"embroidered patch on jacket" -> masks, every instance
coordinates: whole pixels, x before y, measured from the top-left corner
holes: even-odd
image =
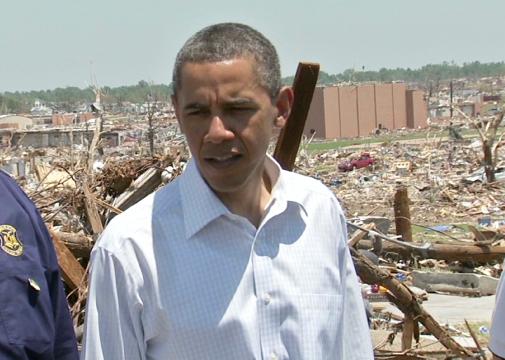
[[[3,251],[10,255],[15,256],[19,256],[23,254],[24,248],[22,243],[17,236],[17,230],[13,226],[9,225],[0,225],[0,246]]]

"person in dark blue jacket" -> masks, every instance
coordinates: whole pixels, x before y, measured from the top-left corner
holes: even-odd
[[[77,345],[67,302],[65,296],[63,284],[60,277],[56,255],[50,235],[34,204],[9,175],[0,170],[0,359],[31,360],[71,360],[78,359]]]

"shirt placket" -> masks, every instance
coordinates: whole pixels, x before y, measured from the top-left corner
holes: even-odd
[[[281,318],[281,303],[279,287],[275,282],[273,262],[276,258],[273,254],[278,252],[278,248],[279,244],[269,231],[268,220],[266,219],[256,233],[253,247],[252,258],[257,305],[260,338],[262,354],[262,359],[269,360],[287,359],[287,353],[281,340],[280,328]],[[270,217],[281,209],[275,207],[271,208]]]

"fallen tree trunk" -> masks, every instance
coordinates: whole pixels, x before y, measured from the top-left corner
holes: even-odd
[[[454,245],[432,244],[425,248],[414,248],[395,243],[383,242],[382,248],[382,252],[393,252],[405,257],[415,256],[424,259],[434,259],[452,261],[458,260],[461,261],[474,261],[478,262],[501,261],[505,258],[505,246],[487,246],[465,245]],[[372,241],[367,240],[361,240],[357,246],[361,249],[369,249],[373,247]]]
[[[438,323],[429,313],[427,313],[419,303],[417,298],[406,285],[396,279],[387,271],[376,266],[372,263],[367,258],[360,254],[354,248],[350,248],[356,270],[361,280],[368,284],[378,284],[386,288],[390,293],[388,297],[403,313],[422,323],[429,332],[434,336],[448,349],[458,356],[465,358],[472,357],[472,353],[457,343]]]

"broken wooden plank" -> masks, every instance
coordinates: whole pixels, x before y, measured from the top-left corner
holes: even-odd
[[[104,228],[98,209],[96,202],[94,200],[95,198],[93,194],[92,194],[86,181],[83,184],[83,191],[85,196],[84,200],[86,213],[94,234],[101,234]]]
[[[365,237],[368,233],[369,232],[359,229],[353,233],[351,237],[348,241],[347,243],[349,247],[355,247],[355,245]],[[363,225],[363,229],[364,228],[368,230],[372,230],[375,226],[375,223],[371,223]]]
[[[315,63],[308,63],[300,62],[293,82],[294,99],[291,112],[285,126],[281,131],[278,139],[274,153],[274,157],[279,163],[283,169],[291,171],[294,166],[307,116],[310,106],[317,81],[319,72],[319,64]]]
[[[124,192],[114,201],[113,206],[117,209],[123,211],[135,204],[153,192],[161,183],[161,177],[162,169],[152,167],[146,171],[136,179],[131,187]]]
[[[57,231],[53,230],[53,232],[72,253],[76,258],[83,257],[88,258],[94,243],[91,237],[82,234],[65,232]]]
[[[85,271],[67,247],[63,243],[58,236],[54,231],[50,231],[50,235],[51,235],[56,252],[57,257],[62,276],[65,282],[72,290],[81,287],[85,280]]]

